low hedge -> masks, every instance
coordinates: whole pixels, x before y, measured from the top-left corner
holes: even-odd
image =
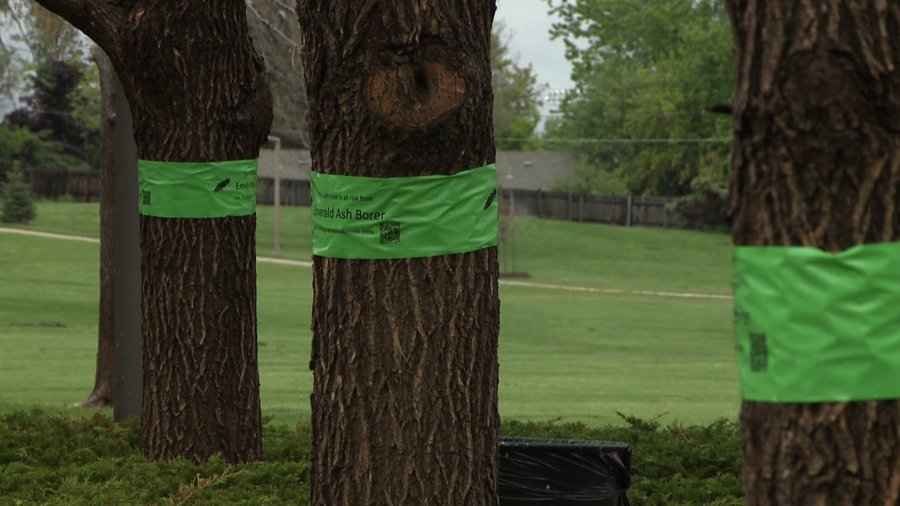
[[[201,466],[184,460],[150,463],[141,457],[139,425],[135,422],[115,424],[105,411],[82,417],[34,410],[29,412],[18,411],[0,415],[0,504],[95,505],[110,504],[227,504],[232,505],[307,504],[309,473],[309,448],[310,428],[306,421],[292,428],[268,423],[264,427],[265,461],[233,466],[214,458]],[[623,416],[626,425],[593,428],[578,424],[505,422],[502,435],[541,438],[569,438],[627,442],[633,445],[632,486],[628,493],[633,504],[648,505],[694,504],[715,505],[743,504],[740,478],[741,458],[738,426],[732,422],[722,420],[707,426],[667,426]]]

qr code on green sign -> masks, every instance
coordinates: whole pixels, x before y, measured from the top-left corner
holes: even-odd
[[[400,225],[398,222],[390,221],[380,222],[380,244],[396,244],[400,243]]]
[[[769,352],[766,340],[766,334],[762,333],[751,332],[749,335],[750,341],[750,369],[754,372],[760,372],[768,370],[768,358]]]

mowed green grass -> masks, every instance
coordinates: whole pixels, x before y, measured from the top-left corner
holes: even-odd
[[[616,412],[669,422],[706,423],[721,417],[735,419],[740,399],[731,332],[731,301],[579,292],[506,285],[501,287],[500,410],[505,419],[578,421],[591,425],[620,422]],[[92,388],[96,350],[98,286],[98,246],[94,244],[0,234],[0,401],[0,410],[30,406],[58,408],[83,400]],[[681,291],[728,294],[730,248],[727,236],[678,231],[612,227],[520,218],[516,238],[516,270],[530,272],[532,282],[630,290]],[[310,342],[311,274],[308,268],[258,264],[260,367],[263,410],[279,423],[293,423],[309,414],[309,395],[313,381],[308,368]],[[97,204],[40,203],[36,222],[24,228],[98,237]],[[309,213],[307,208],[284,208],[282,218],[282,256],[301,259],[309,257]],[[272,255],[272,207],[259,208],[258,254]]]

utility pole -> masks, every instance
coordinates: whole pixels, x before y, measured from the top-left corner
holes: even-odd
[[[137,150],[133,134],[132,118],[128,101],[118,77],[114,76],[115,110],[114,158],[116,167],[115,188],[115,242],[115,336],[116,344],[114,398],[114,417],[116,421],[124,421],[141,416],[142,380],[142,358],[140,272],[141,256],[139,240]]]
[[[274,154],[274,167],[273,171],[274,185],[274,252],[274,256],[281,257],[280,245],[281,215],[280,211],[281,203],[281,165],[280,161],[281,139],[275,136],[269,135],[268,140],[275,143]]]

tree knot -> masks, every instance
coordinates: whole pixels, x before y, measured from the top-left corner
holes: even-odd
[[[461,77],[442,64],[434,62],[403,63],[395,67],[380,70],[369,78],[366,88],[369,107],[377,116],[394,125],[404,127],[423,127],[433,124],[446,114],[459,106],[465,94],[465,83]]]

